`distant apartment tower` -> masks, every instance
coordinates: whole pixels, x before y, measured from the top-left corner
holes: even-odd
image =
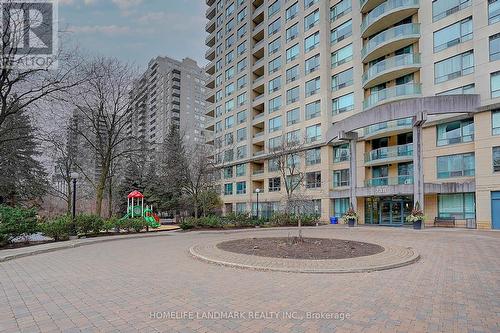
[[[135,83],[131,95],[133,106],[133,111],[131,115],[131,120],[127,128],[127,134],[136,138],[142,142],[152,146],[163,143],[166,136],[171,126],[175,126],[183,133],[186,143],[205,143],[206,88],[207,75],[204,68],[199,67],[194,59],[186,58],[181,61],[175,60],[168,57],[157,57],[149,62],[147,70],[143,74]]]
[[[351,205],[360,214],[360,223],[379,225],[403,225],[416,201],[423,207],[429,226],[436,219],[454,221],[457,226],[475,225],[481,228],[500,228],[500,0],[207,0],[207,73],[212,76],[207,85],[211,90],[208,129],[214,132],[215,159],[224,168],[220,182],[225,211],[256,211],[256,189],[260,189],[260,212],[277,208],[284,195],[284,182],[271,159],[270,152],[285,140],[305,138],[305,157],[299,163],[306,176],[300,191],[312,199],[324,222],[331,217],[340,217]]]

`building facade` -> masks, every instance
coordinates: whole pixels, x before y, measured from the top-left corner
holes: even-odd
[[[360,223],[380,225],[403,225],[416,201],[423,207],[429,226],[436,218],[454,218],[459,226],[474,220],[479,228],[500,228],[500,86],[500,0],[228,0],[207,0],[206,51],[209,95],[208,130],[215,134],[207,141],[215,146],[215,159],[223,169],[220,182],[225,211],[256,211],[256,189],[260,190],[261,211],[278,209],[284,197],[284,181],[269,159],[274,148],[292,137],[303,139],[305,154],[299,164],[305,176],[300,192],[311,200],[325,222],[331,216],[340,217],[352,205],[360,215]]]

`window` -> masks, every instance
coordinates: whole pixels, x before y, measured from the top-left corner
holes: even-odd
[[[351,11],[351,1],[353,0],[342,0],[330,9],[330,19],[332,22],[338,19]]]
[[[500,97],[500,71],[498,72],[492,73],[490,78],[491,88],[491,98],[496,98]]]
[[[222,130],[222,122],[220,121],[216,123],[216,128],[215,132],[218,133],[220,133]]]
[[[281,116],[279,116],[269,120],[269,133],[279,130],[282,128],[282,120]]]
[[[286,82],[289,83],[294,81],[297,80],[300,74],[299,73],[299,65],[297,65],[287,69],[286,74]]]
[[[224,139],[225,145],[229,145],[233,144],[234,140],[233,135],[233,133],[226,133],[224,137]]]
[[[314,148],[316,149],[312,149],[305,151],[305,161],[306,165],[313,165],[320,164],[321,162],[321,148]]]
[[[336,163],[348,161],[350,160],[350,149],[349,144],[341,144],[343,145],[334,146],[333,151],[334,149],[334,158],[333,162]]]
[[[320,54],[318,54],[310,58],[305,61],[305,73],[306,75],[315,71],[318,69],[319,69],[320,63]]]
[[[495,110],[497,111],[492,111],[492,134],[495,135],[500,135],[500,110]]]
[[[279,76],[269,81],[268,86],[268,92],[271,93],[272,93],[280,89],[281,87],[281,76]]]
[[[233,193],[233,184],[231,183],[229,183],[224,185],[224,195],[232,195]]]
[[[248,76],[244,75],[239,78],[238,79],[236,83],[237,83],[238,90],[239,89],[241,89],[245,87],[247,83],[247,77]]]
[[[332,91],[336,91],[341,89],[352,85],[353,83],[353,68],[351,68],[347,70],[340,73],[336,75],[332,76]]]
[[[352,35],[352,20],[349,20],[331,31],[331,37],[330,35],[331,43],[333,45]]]
[[[271,42],[268,46],[268,55],[271,55],[279,51],[281,44],[280,37],[278,37],[278,38]]]
[[[493,171],[496,172],[500,172],[500,147],[494,147],[493,150]]]
[[[234,153],[233,149],[229,149],[225,151],[224,152],[224,160],[225,162],[229,162],[233,161],[234,157]]]
[[[320,89],[320,77],[318,77],[316,78],[306,82],[305,85],[305,93],[306,97],[308,97],[316,94],[319,93]]]
[[[237,63],[237,70],[238,72],[242,72],[246,67],[247,63],[246,58],[242,60]]]
[[[286,117],[287,115],[287,126],[289,126],[298,123],[300,120],[300,110],[298,107],[287,112]]]
[[[474,84],[470,84],[468,85],[456,88],[439,93],[436,94],[437,96],[442,95],[447,95],[466,94],[474,94],[475,92],[475,86]]]
[[[269,139],[268,145],[270,150],[279,149],[282,145],[282,138],[283,137],[279,136],[277,137],[276,137]]]
[[[241,147],[237,147],[236,151],[237,159],[242,159],[247,157],[247,146],[239,146]]]
[[[235,209],[237,213],[245,213],[247,208],[247,204],[245,203],[236,203]]]
[[[280,5],[280,1],[282,0],[277,0],[269,6],[268,11],[268,18],[270,18],[279,11],[281,6]]]
[[[438,194],[438,213],[439,217],[444,218],[448,218],[453,217],[456,219],[467,219],[476,217],[475,206],[475,193],[457,193],[453,194]]]
[[[236,165],[236,177],[246,176],[246,164],[238,164],[240,165]]]
[[[239,44],[237,48],[237,54],[239,55],[243,54],[246,50],[246,43],[244,42],[240,44]]]
[[[230,64],[234,59],[234,53],[235,52],[231,51],[230,52],[226,54],[225,58],[226,64]]]
[[[354,108],[354,95],[355,94],[352,93],[345,95],[339,97],[332,100],[332,113],[333,115],[338,114],[345,112],[352,111]]]
[[[226,33],[228,33],[234,28],[235,24],[235,23],[234,19],[232,19],[226,23],[226,25],[225,29]]]
[[[278,160],[276,159],[269,159],[268,162],[268,172],[273,172],[278,171],[279,167]]]
[[[270,113],[274,112],[280,109],[282,105],[281,100],[281,95],[270,100],[268,104],[269,112]]]
[[[278,57],[269,62],[268,69],[269,74],[275,73],[277,71],[281,68],[281,57],[282,56]]]
[[[236,194],[246,194],[246,182],[244,181],[242,182],[237,182],[236,185]]]
[[[296,2],[296,3],[287,8],[285,12],[285,17],[286,21],[293,20],[291,19],[295,18],[298,12],[298,2]]]
[[[306,9],[310,7],[319,1],[320,0],[304,0],[304,8]]]
[[[304,20],[304,31],[306,31],[312,28],[319,22],[320,16],[319,9],[318,9],[313,12],[305,17]]]
[[[281,26],[281,22],[280,19],[277,19],[268,26],[268,36],[270,36],[276,33],[280,30]]]
[[[319,31],[310,36],[305,39],[304,43],[305,53],[314,49],[319,45],[320,41]]]
[[[247,129],[245,126],[244,128],[238,129],[237,132],[237,142],[241,142],[246,140],[247,138]]]
[[[317,171],[313,172],[310,172],[306,173],[306,188],[321,188],[321,171]]]
[[[238,106],[242,106],[243,105],[247,102],[247,92],[245,92],[237,96],[237,102]]]
[[[437,128],[437,145],[440,146],[466,142],[470,142],[474,140],[474,124],[473,119],[468,119],[466,120],[456,121],[438,125]]]
[[[320,124],[318,124],[306,128],[306,141],[309,143],[321,140],[321,128]]]
[[[233,177],[233,168],[231,167],[225,167],[223,171],[224,175],[224,179],[228,179]]]
[[[234,117],[232,116],[225,118],[225,125],[226,129],[232,128],[234,124]]]
[[[350,181],[349,176],[349,169],[344,169],[342,170],[337,170],[333,171],[333,187],[344,187],[349,186]]]
[[[353,55],[352,44],[350,44],[336,51],[331,54],[331,67],[334,68],[352,60]]]
[[[244,9],[240,11],[237,15],[237,18],[238,22],[242,22],[245,19],[246,15],[246,8],[244,8]]]
[[[298,169],[300,166],[300,159],[299,155],[295,154],[291,154],[287,156],[286,166],[289,168],[293,168]],[[297,176],[299,175],[295,175],[294,178],[297,178]],[[296,181],[297,183],[298,179]]]
[[[238,124],[242,124],[242,123],[246,122],[247,118],[247,112],[246,110],[244,111],[238,112],[237,115],[237,122]]]
[[[300,143],[300,129],[296,130],[286,133],[286,142],[292,144],[292,143],[296,143],[296,144]]]
[[[287,104],[291,104],[294,103],[299,100],[299,96],[300,92],[299,90],[299,86],[287,90],[286,94],[286,98]]]
[[[299,48],[299,44],[297,44],[288,49],[286,51],[287,62],[290,62],[294,60],[298,57],[300,51]]]
[[[442,29],[438,31],[434,32],[434,52],[438,52],[455,45],[466,41],[472,39],[473,29],[473,25],[472,16],[459,22],[453,24]]]
[[[488,21],[490,25],[496,23],[500,21],[500,0],[488,0],[488,17],[489,21]]]
[[[234,76],[235,72],[234,71],[234,67],[232,67],[228,68],[225,72],[225,79],[227,80],[231,80]]]
[[[238,39],[243,38],[247,31],[247,24],[245,23],[244,25],[240,27],[237,31],[237,37]]]
[[[228,49],[232,47],[232,46],[235,42],[235,38],[234,34],[230,36],[226,39],[225,43],[226,45],[226,49]]]
[[[320,100],[319,100],[312,103],[307,104],[305,107],[305,119],[307,120],[315,118],[321,115],[321,104]]]
[[[234,99],[233,99],[226,101],[225,106],[225,112],[228,113],[233,111],[234,107]]]
[[[432,4],[433,16],[433,21],[437,21],[456,12],[465,8],[471,5],[472,0],[434,0]]]
[[[349,210],[350,204],[349,198],[340,198],[338,199],[333,199],[333,214],[331,214],[335,217],[340,218]]]
[[[281,179],[280,177],[276,177],[274,178],[270,178],[268,181],[269,188],[269,192],[277,192],[281,190]]]
[[[475,164],[474,153],[468,153],[466,154],[462,154],[443,156],[437,158],[437,175],[439,179],[457,177],[475,176]]]
[[[489,37],[489,55],[490,61],[493,61],[500,60],[500,33],[498,33],[494,35]]]
[[[435,70],[435,83],[440,83],[466,75],[470,74],[474,72],[474,58],[473,51],[469,51],[438,62],[434,64]]]
[[[288,42],[294,39],[298,36],[299,32],[298,27],[298,23],[297,23],[286,30],[286,42]]]

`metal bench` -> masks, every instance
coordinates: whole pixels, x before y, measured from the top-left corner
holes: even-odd
[[[435,217],[434,222],[434,226],[437,227],[454,227],[456,226],[454,217]]]

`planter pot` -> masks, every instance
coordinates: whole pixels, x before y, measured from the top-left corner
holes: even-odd
[[[352,220],[348,220],[348,226],[350,227],[354,227],[355,225],[355,220],[351,219]]]
[[[422,229],[422,221],[417,221],[413,222],[413,229],[419,230]]]

